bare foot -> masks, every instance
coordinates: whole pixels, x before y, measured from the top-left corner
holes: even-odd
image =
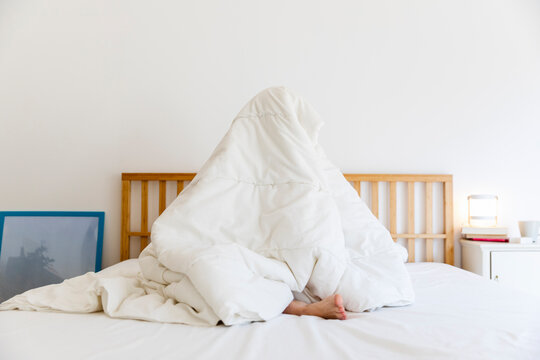
[[[310,304],[295,300],[294,299],[284,311],[285,314],[304,315],[309,315],[316,316],[327,319],[335,319],[346,320],[346,315],[341,295],[336,294],[328,297],[318,302]]]

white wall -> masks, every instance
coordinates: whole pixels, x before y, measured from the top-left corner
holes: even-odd
[[[119,260],[120,172],[196,171],[207,158],[241,106],[258,91],[272,85],[288,85],[313,103],[327,122],[320,139],[331,159],[347,172],[448,173],[455,175],[455,222],[457,228],[466,217],[466,196],[471,193],[499,193],[502,219],[516,234],[518,219],[540,219],[540,1],[514,0],[255,1],[27,0],[0,0],[0,210],[105,210],[107,215],[103,265],[107,266]]]

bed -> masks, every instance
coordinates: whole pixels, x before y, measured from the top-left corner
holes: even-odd
[[[78,314],[14,311],[0,312],[0,359],[29,359],[40,358],[63,359],[211,359],[218,358],[233,359],[272,358],[295,359],[301,358],[388,359],[540,359],[540,300],[502,288],[498,284],[453,266],[452,176],[448,175],[403,175],[347,174],[347,178],[389,230],[396,241],[407,247],[409,254],[407,269],[412,279],[416,297],[415,303],[407,307],[385,308],[372,312],[350,313],[347,321],[329,320],[308,316],[283,315],[270,321],[236,326],[200,327],[108,318],[104,313]],[[150,235],[148,230],[153,218],[165,209],[170,199],[181,192],[185,184],[193,178],[194,174],[138,174],[122,174],[121,262],[104,270],[111,273],[128,274],[138,272],[138,262],[134,258],[148,243]]]

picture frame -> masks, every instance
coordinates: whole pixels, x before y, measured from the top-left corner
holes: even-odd
[[[59,283],[66,279],[81,275],[90,271],[97,272],[101,270],[104,224],[105,213],[93,211],[89,212],[73,211],[0,211],[0,303],[14,296],[30,289],[51,284]]]

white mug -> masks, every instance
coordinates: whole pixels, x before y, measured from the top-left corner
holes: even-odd
[[[533,242],[537,241],[538,234],[540,226],[540,221],[518,221],[521,236],[531,238]]]

